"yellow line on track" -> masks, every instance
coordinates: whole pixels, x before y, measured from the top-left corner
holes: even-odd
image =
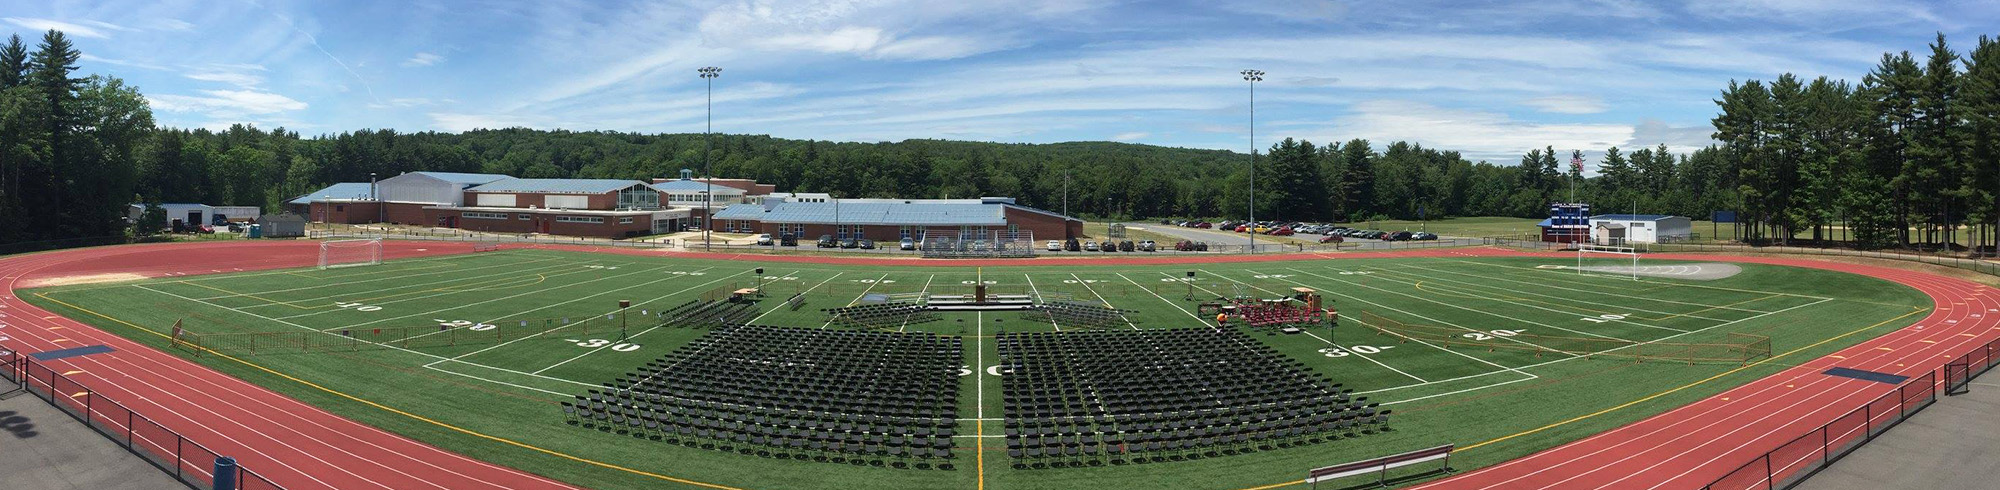
[[[463,428],[397,409],[326,387],[235,357],[205,347],[195,346],[200,350],[231,361],[343,398],[381,410],[471,436],[589,465],[672,482],[720,490],[745,490],[740,488],[674,477],[584,458],[532,445]],[[116,318],[36,293],[38,297],[93,315],[137,329],[159,337],[171,339],[168,335]]]
[[[1523,436],[1532,434],[1617,411],[1712,381],[1749,368],[1766,364],[1784,364],[1772,362],[1778,359],[1843,338],[1858,334],[1906,318],[1922,311],[1909,312],[1881,322],[1832,337],[1773,356],[1764,360],[1749,364],[1700,380],[1640,398],[1617,406],[1536,428],[1462,447],[1453,452],[1462,452]],[[1241,490],[1264,490],[1306,484],[1304,479],[1289,482],[1246,488]]]

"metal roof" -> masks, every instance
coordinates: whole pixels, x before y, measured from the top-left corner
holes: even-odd
[[[937,204],[919,201],[897,202],[870,201],[864,202],[794,202],[731,205],[714,215],[717,220],[752,220],[775,223],[833,224],[851,225],[935,225],[942,226],[965,225],[1005,225],[1004,206],[972,203]]]
[[[351,182],[347,183],[337,183],[322,189],[291,200],[290,203],[304,205],[315,201],[334,200],[366,200],[373,199],[370,183],[362,182]]]
[[[698,192],[708,190],[710,185],[706,182],[690,180],[676,180],[661,183],[649,184],[652,188],[662,191],[685,191]],[[747,192],[741,189],[718,184],[713,186],[716,194],[739,194]]]
[[[1666,215],[1644,214],[1606,214],[1591,217],[1592,220],[1640,221],[1657,221],[1669,218],[1674,218],[1677,216]]]
[[[634,186],[644,186],[649,184],[635,180],[605,179],[530,179],[509,178],[466,189],[470,192],[508,192],[574,194],[600,194],[617,191]]]
[[[460,173],[419,171],[410,173],[422,175],[449,182],[465,185],[475,185],[488,183],[510,178],[510,176],[495,174]]]

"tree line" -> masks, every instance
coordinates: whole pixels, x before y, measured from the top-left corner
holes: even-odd
[[[1814,238],[1830,237],[1837,226],[1862,245],[1940,247],[1950,243],[1993,244],[2000,221],[2000,42],[1983,35],[1969,55],[1959,55],[1940,33],[1921,62],[1908,51],[1885,54],[1858,85],[1821,76],[1808,81],[1788,72],[1769,82],[1754,80],[1731,83],[1716,102],[1722,111],[1714,120],[1717,150],[1736,181],[1745,215],[1756,224],[1752,236],[1784,241],[1809,231]]]

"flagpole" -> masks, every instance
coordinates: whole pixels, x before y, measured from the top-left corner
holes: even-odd
[[[1571,189],[1569,202],[1570,208],[1581,211],[1581,207],[1576,201],[1576,180],[1580,175],[1582,164],[1581,156],[1573,155],[1572,161],[1573,171],[1570,177]],[[1581,238],[1572,234],[1573,245],[1576,249],[1577,257],[1577,263],[1576,270],[1578,275],[1582,275],[1582,260],[1583,254]],[[1587,217],[1579,217],[1584,219],[1585,233],[1590,233]]]

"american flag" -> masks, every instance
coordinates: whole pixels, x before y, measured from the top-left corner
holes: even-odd
[[[1580,155],[1573,155],[1571,162],[1572,163],[1573,171],[1580,174],[1582,172],[1584,159],[1582,159]]]

